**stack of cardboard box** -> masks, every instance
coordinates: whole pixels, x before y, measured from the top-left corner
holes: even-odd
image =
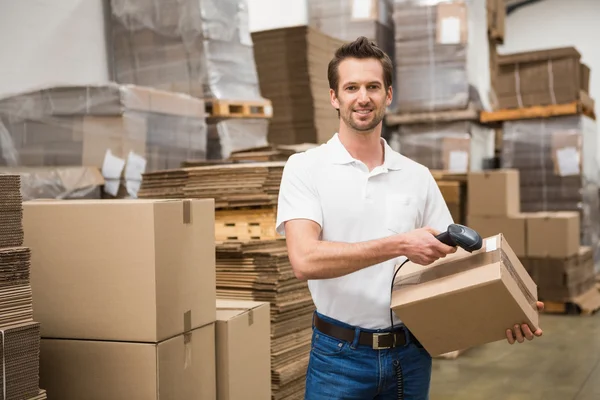
[[[577,101],[582,101],[594,108],[589,95],[589,85],[590,71],[589,67],[582,63],[580,54],[575,47],[561,47],[556,48],[499,55],[497,59],[497,74],[494,88],[498,103],[498,107],[502,109],[509,109],[569,103]]]
[[[512,248],[538,286],[539,298],[545,301],[562,302],[576,302],[578,297],[586,294],[594,285],[595,276],[592,260],[592,248],[580,245],[580,215],[576,212],[522,212],[520,206],[520,195],[519,174],[517,170],[504,169],[500,170],[469,174],[468,191],[468,225],[484,237],[502,233],[510,243]]]
[[[345,42],[350,42],[361,36],[365,37],[374,42],[388,54],[393,60],[394,48],[393,36],[394,28],[394,22],[392,18],[393,0],[368,0],[350,1],[328,0],[308,0],[308,13],[309,25],[332,37],[337,38]]]
[[[504,123],[502,162],[504,167],[517,169],[520,174],[520,198],[521,210],[525,212],[566,211],[578,212],[581,218],[581,244],[592,247],[597,271],[600,272],[600,199],[599,194],[600,178],[596,163],[597,133],[597,124],[594,120],[584,115],[568,115],[557,117],[510,121]]]
[[[490,84],[487,63],[482,56],[488,52],[485,6],[484,2],[443,2],[433,5],[429,2],[416,0],[409,2],[396,1],[394,5],[395,36],[396,44],[395,56],[396,104],[392,106],[388,121],[390,128],[390,140],[394,149],[432,169],[440,169],[463,173],[485,169],[494,157],[495,130],[478,123],[478,109],[487,108],[487,97]]]
[[[278,144],[321,143],[325,142],[337,131],[339,123],[337,113],[331,105],[326,74],[328,65],[336,49],[342,45],[342,41],[329,36],[311,27],[301,26],[252,33],[254,50],[262,93],[273,102],[274,115],[269,127],[269,142]]]
[[[191,0],[163,1],[159,4],[142,0],[111,0],[111,15],[110,24],[113,73],[117,82],[165,88],[169,90],[187,93],[198,98],[227,100],[237,102],[264,100],[261,96],[248,21],[248,5],[246,0]],[[266,144],[268,120],[264,119],[260,123],[244,118],[240,120],[226,117],[209,120],[209,140],[214,143],[209,147],[208,157],[214,159],[228,158],[230,151]],[[245,132],[240,138],[232,132]]]
[[[31,249],[23,245],[24,238],[22,220],[22,199],[20,191],[20,175],[0,174],[0,333],[0,345],[2,349],[0,356],[2,364],[3,399],[46,400],[46,392],[39,389],[40,343],[40,323],[33,319],[32,288],[30,276]]]
[[[52,87],[12,96],[0,101],[0,133],[3,138],[0,165],[14,167],[51,167],[92,166],[101,169],[105,179],[104,192],[109,197],[136,197],[143,172],[177,167],[188,158],[206,158],[206,137],[207,133],[204,101],[185,94],[161,91],[151,88],[110,83],[101,85]]]
[[[43,201],[24,202],[25,243],[32,249],[32,283],[35,315],[42,327],[41,362],[40,380],[53,397],[64,399],[101,398],[216,398],[215,320],[214,201],[208,200],[158,201],[116,200],[97,200]]]

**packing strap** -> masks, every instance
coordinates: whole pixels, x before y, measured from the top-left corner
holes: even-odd
[[[426,267],[422,270],[414,272],[398,278],[397,282],[394,283],[393,290],[402,290],[403,287],[417,285],[433,281],[478,268],[484,265],[500,262],[504,265],[526,299],[531,307],[537,311],[536,299],[527,287],[519,274],[505,252],[501,247],[490,252],[481,252],[468,257],[434,267]]]

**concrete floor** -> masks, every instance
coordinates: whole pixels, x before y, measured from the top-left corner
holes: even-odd
[[[510,345],[505,341],[470,349],[454,360],[434,360],[431,394],[430,400],[600,400],[600,311],[592,316],[566,316],[545,314],[541,316],[541,326],[544,331],[543,337],[521,344]]]

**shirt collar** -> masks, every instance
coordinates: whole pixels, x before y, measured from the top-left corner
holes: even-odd
[[[335,164],[349,164],[358,160],[354,159],[344,146],[339,139],[338,133],[333,134],[335,135],[326,143],[329,149],[329,154],[331,162]],[[397,170],[401,169],[402,159],[402,155],[392,149],[384,138],[380,138],[384,146],[384,162],[382,166],[383,167],[390,170]]]

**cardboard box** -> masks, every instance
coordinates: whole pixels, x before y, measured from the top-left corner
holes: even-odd
[[[574,256],[578,253],[580,246],[580,217],[578,212],[540,212],[528,214],[527,221],[527,255],[530,257],[557,257],[557,258]]]
[[[271,352],[270,329],[270,304],[263,302],[228,300],[217,299],[216,346],[217,378],[217,396],[218,400],[255,399],[269,399],[271,395]]]
[[[537,287],[502,234],[484,238],[482,249],[472,253],[460,249],[455,253],[428,266],[422,266],[408,262],[402,267],[394,284],[391,305],[392,309],[417,338],[431,355],[435,356],[500,340],[506,340],[506,330],[519,323],[528,323],[533,330],[538,329]]]
[[[158,344],[102,341],[49,339],[42,339],[40,354],[40,385],[54,398],[64,400],[129,400],[134,399],[157,400],[182,399],[216,399],[215,344],[215,327],[213,323],[183,335],[179,335]]]
[[[513,216],[500,217],[468,216],[468,226],[476,231],[483,237],[488,237],[500,233],[510,242],[513,250],[518,257],[524,257],[527,255],[526,234],[526,226],[527,218],[526,214],[518,214]]]
[[[519,174],[518,170],[509,169],[491,171],[473,172],[468,174],[468,215],[473,216],[505,216],[520,214],[520,193]]]
[[[214,229],[214,199],[199,200],[104,200],[32,201],[24,203],[24,215],[25,245],[32,249],[31,276],[35,320],[42,323],[42,336],[49,338],[130,341],[155,343],[215,321],[216,283]]]

